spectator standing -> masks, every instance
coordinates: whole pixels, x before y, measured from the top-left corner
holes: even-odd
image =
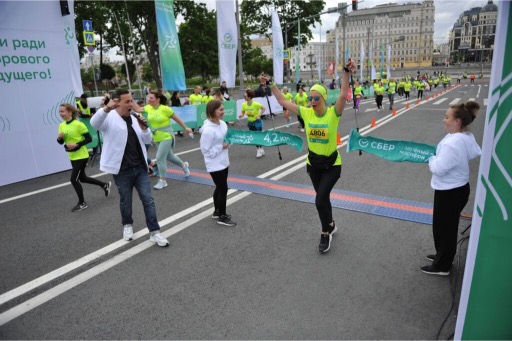
[[[100,166],[102,171],[112,174],[120,195],[120,207],[123,230],[123,239],[128,241],[133,239],[132,196],[135,187],[144,208],[147,228],[150,232],[150,240],[163,248],[169,244],[166,238],[161,235],[154,202],[151,192],[150,181],[148,175],[147,155],[145,145],[151,142],[152,137],[145,118],[139,115],[135,117],[131,115],[132,109],[134,104],[132,95],[125,89],[117,91],[112,100],[107,103],[105,107],[100,109],[91,119],[91,125],[103,133],[104,141]]]

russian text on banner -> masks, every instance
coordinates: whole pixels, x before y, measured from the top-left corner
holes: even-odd
[[[270,146],[289,145],[295,148],[299,153],[303,147],[303,141],[301,137],[289,133],[285,133],[277,130],[273,130],[261,132],[257,131],[245,131],[228,129],[225,140],[229,143],[234,144],[247,145]]]
[[[388,140],[367,136],[362,136],[354,129],[352,128],[347,146],[347,152],[351,152],[355,150],[361,150],[387,160],[395,162],[405,162],[426,163],[431,156],[435,155],[436,147],[431,145],[410,141]]]

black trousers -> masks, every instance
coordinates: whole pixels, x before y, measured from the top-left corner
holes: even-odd
[[[305,128],[305,124],[304,121],[300,115],[297,116],[297,117],[300,124],[300,126],[303,130]]]
[[[404,91],[405,95],[405,99],[409,99],[409,91]]]
[[[227,178],[228,180],[228,173],[229,167],[222,170],[214,172],[210,172],[211,177],[213,181],[216,186],[213,194],[214,208],[219,211],[219,215],[226,215],[226,206],[228,187]]]
[[[418,93],[417,98],[420,99],[420,98],[423,99],[423,90],[418,90]]]
[[[331,229],[329,225],[333,222],[332,213],[332,206],[330,200],[330,194],[334,186],[340,177],[341,173],[341,165],[337,166],[333,166],[326,170],[317,168],[307,165],[307,172],[310,177],[316,193],[315,204],[318,212],[322,227],[322,232],[330,232]]]
[[[436,256],[434,260],[433,265],[441,271],[445,271],[450,269],[456,253],[457,240],[459,225],[460,214],[468,201],[470,190],[469,184],[460,187],[448,190],[435,190],[434,198],[433,221],[433,235],[436,252]]]
[[[72,170],[70,181],[78,196],[79,203],[83,203],[85,201],[83,193],[83,189],[80,183],[86,183],[95,185],[103,187],[107,184],[104,182],[102,182],[93,178],[87,177],[85,170],[88,161],[88,157],[83,159],[75,160],[71,160]]]
[[[377,95],[376,98],[376,102],[378,109],[382,108],[383,96],[384,95]]]

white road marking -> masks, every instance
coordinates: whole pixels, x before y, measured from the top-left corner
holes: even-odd
[[[433,103],[434,105],[438,105],[447,100],[449,98],[443,98]]]
[[[456,105],[460,103],[461,98],[455,98],[451,103],[450,101],[449,105]]]

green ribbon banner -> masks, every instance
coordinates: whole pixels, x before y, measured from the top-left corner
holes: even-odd
[[[413,141],[388,140],[367,136],[362,136],[354,129],[352,128],[347,146],[347,152],[351,152],[357,150],[361,150],[367,153],[373,154],[388,161],[399,162],[405,162],[426,163],[431,156],[435,155],[436,146],[413,142]]]
[[[289,133],[285,133],[277,130],[272,130],[260,132],[261,131],[245,131],[229,129],[226,135],[225,141],[232,144],[249,145],[271,146],[288,145],[293,146],[299,153],[303,147],[303,141],[301,137]]]

